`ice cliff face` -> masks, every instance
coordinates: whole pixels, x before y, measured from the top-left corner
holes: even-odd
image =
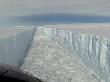
[[[17,28],[12,28],[16,30],[12,31],[11,29],[12,33],[10,31],[9,35],[10,33],[14,35],[8,36],[6,32],[5,36],[6,34],[8,37],[0,39],[0,63],[3,64],[7,64],[15,66],[19,66],[23,59],[27,49],[30,44],[30,42],[31,40],[35,29],[30,28],[28,29],[24,28],[26,29],[23,29],[24,31],[13,34],[14,31],[17,31]],[[4,29],[7,30],[9,31],[9,29]],[[2,37],[4,37],[3,35]]]
[[[96,73],[99,77],[99,79],[103,79],[106,82],[110,82],[110,38],[105,37],[91,34],[87,34],[75,33],[71,31],[61,30],[59,29],[49,28],[48,27],[44,29],[46,34],[47,35],[53,40],[57,42],[58,42],[59,45],[63,46],[63,48],[70,52],[72,56],[73,55],[79,57],[79,60],[80,58],[82,63],[83,61],[83,64],[87,66],[89,69],[90,70]]]

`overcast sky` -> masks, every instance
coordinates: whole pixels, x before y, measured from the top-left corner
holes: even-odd
[[[7,19],[8,20],[14,17],[25,16],[35,15],[50,14],[57,14],[61,13],[66,14],[80,14],[87,15],[106,16],[110,16],[110,0],[0,0],[0,18],[1,18],[0,20],[4,18],[6,18],[5,20]]]
[[[0,11],[1,15],[12,15],[10,16],[17,15],[22,15],[37,14],[52,13],[77,13],[92,14],[109,15],[110,13],[110,0],[0,0]]]

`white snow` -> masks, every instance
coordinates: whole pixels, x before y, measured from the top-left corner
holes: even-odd
[[[31,44],[32,44],[32,45],[25,59],[24,58],[24,63],[21,67],[21,69],[22,69],[31,73],[36,77],[39,78],[45,82],[99,82],[98,78],[94,75],[89,72],[86,68],[76,61],[78,61],[78,58],[73,56],[74,57],[72,57],[67,54],[71,54],[69,53],[63,49],[63,48],[53,41],[48,37],[47,37],[42,29],[38,29],[38,31],[36,31],[34,38]]]

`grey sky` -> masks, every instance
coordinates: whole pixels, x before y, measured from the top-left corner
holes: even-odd
[[[0,12],[1,16],[12,16],[27,15],[38,14],[53,13],[69,13],[78,14],[76,13],[80,14],[84,14],[99,15],[110,15],[110,0],[0,0]]]
[[[74,18],[77,14],[84,16],[83,15],[87,16],[87,15],[91,17],[86,17],[80,18],[83,20],[78,19],[77,23],[78,22],[106,22],[110,22],[110,0],[0,0],[0,26],[21,25],[26,25],[30,23],[32,25],[38,23],[38,24],[43,23],[48,21],[47,20],[50,19],[48,20],[53,20],[52,22],[64,22],[64,24],[67,20],[68,21],[76,22],[75,20],[78,18],[70,20],[72,16]],[[96,18],[94,17],[92,18],[93,15],[97,16],[101,16],[103,18]],[[44,16],[45,16],[44,18],[39,18],[39,15]],[[53,16],[57,15],[57,17],[56,18],[52,18]],[[48,15],[52,15],[50,17],[47,18]],[[67,14],[67,16],[66,18],[64,14]],[[62,18],[62,16],[63,14],[65,18]],[[69,18],[68,17],[68,15],[72,15]],[[109,16],[105,18],[104,17],[104,16]],[[23,17],[25,17],[25,21],[24,19]],[[51,22],[52,21],[49,21],[47,22]],[[46,14],[47,14],[46,17],[45,15]],[[17,19],[21,18],[20,19],[20,20]],[[41,20],[41,22],[38,21]],[[65,22],[64,21],[65,19],[66,21]],[[78,15],[77,17],[79,18]],[[62,20],[57,20],[60,19]],[[30,19],[31,17],[31,21]],[[44,20],[45,18],[45,22]],[[36,19],[37,18],[39,19]],[[104,21],[103,20],[104,18]],[[89,20],[91,21],[88,21]]]

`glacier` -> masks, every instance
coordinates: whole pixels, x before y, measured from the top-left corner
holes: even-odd
[[[110,36],[109,30],[109,26],[105,25],[107,26],[99,25],[101,26],[95,25],[95,26],[100,28],[94,28],[95,27],[91,25],[89,26],[93,28],[89,28],[88,29],[88,25],[82,25],[80,26],[84,26],[83,29],[76,25],[72,26],[64,25],[46,25],[42,26],[38,26],[38,27],[43,29],[44,31],[47,37],[48,37],[53,41],[59,45],[60,45],[71,54],[68,54],[72,57],[73,56],[77,57],[79,62],[83,65],[94,75],[98,77],[98,79],[101,79],[101,82],[110,82],[110,39],[109,34]],[[31,45],[31,41],[37,28],[12,28],[9,33],[6,33],[10,30],[9,29],[0,29],[0,63],[2,64],[6,64],[14,66],[20,66],[24,60],[25,56],[27,53]],[[12,29],[16,29],[14,30],[12,30]],[[4,31],[7,30],[8,30],[8,31]],[[103,26],[103,30],[102,28]]]
[[[95,34],[85,33],[80,33],[73,31],[64,29],[65,27],[60,25],[55,28],[53,27],[55,26],[48,26],[48,25],[43,27],[47,36],[51,38],[54,42],[56,42],[69,52],[70,52],[71,56],[75,56],[79,58],[79,60],[77,61],[79,61],[88,68],[91,72],[91,73],[95,73],[99,78],[100,79],[102,79],[102,82],[110,82],[110,38],[108,37],[103,36]],[[67,25],[67,29],[69,28]],[[63,29],[60,28],[62,27]],[[61,29],[58,29],[59,28]]]
[[[24,57],[25,57],[25,52],[26,54],[27,49],[30,45],[35,29],[33,28],[16,28],[2,29],[1,27],[0,32],[1,30],[0,35],[0,63],[3,64],[7,64],[13,66],[20,66],[20,64],[21,64]]]

